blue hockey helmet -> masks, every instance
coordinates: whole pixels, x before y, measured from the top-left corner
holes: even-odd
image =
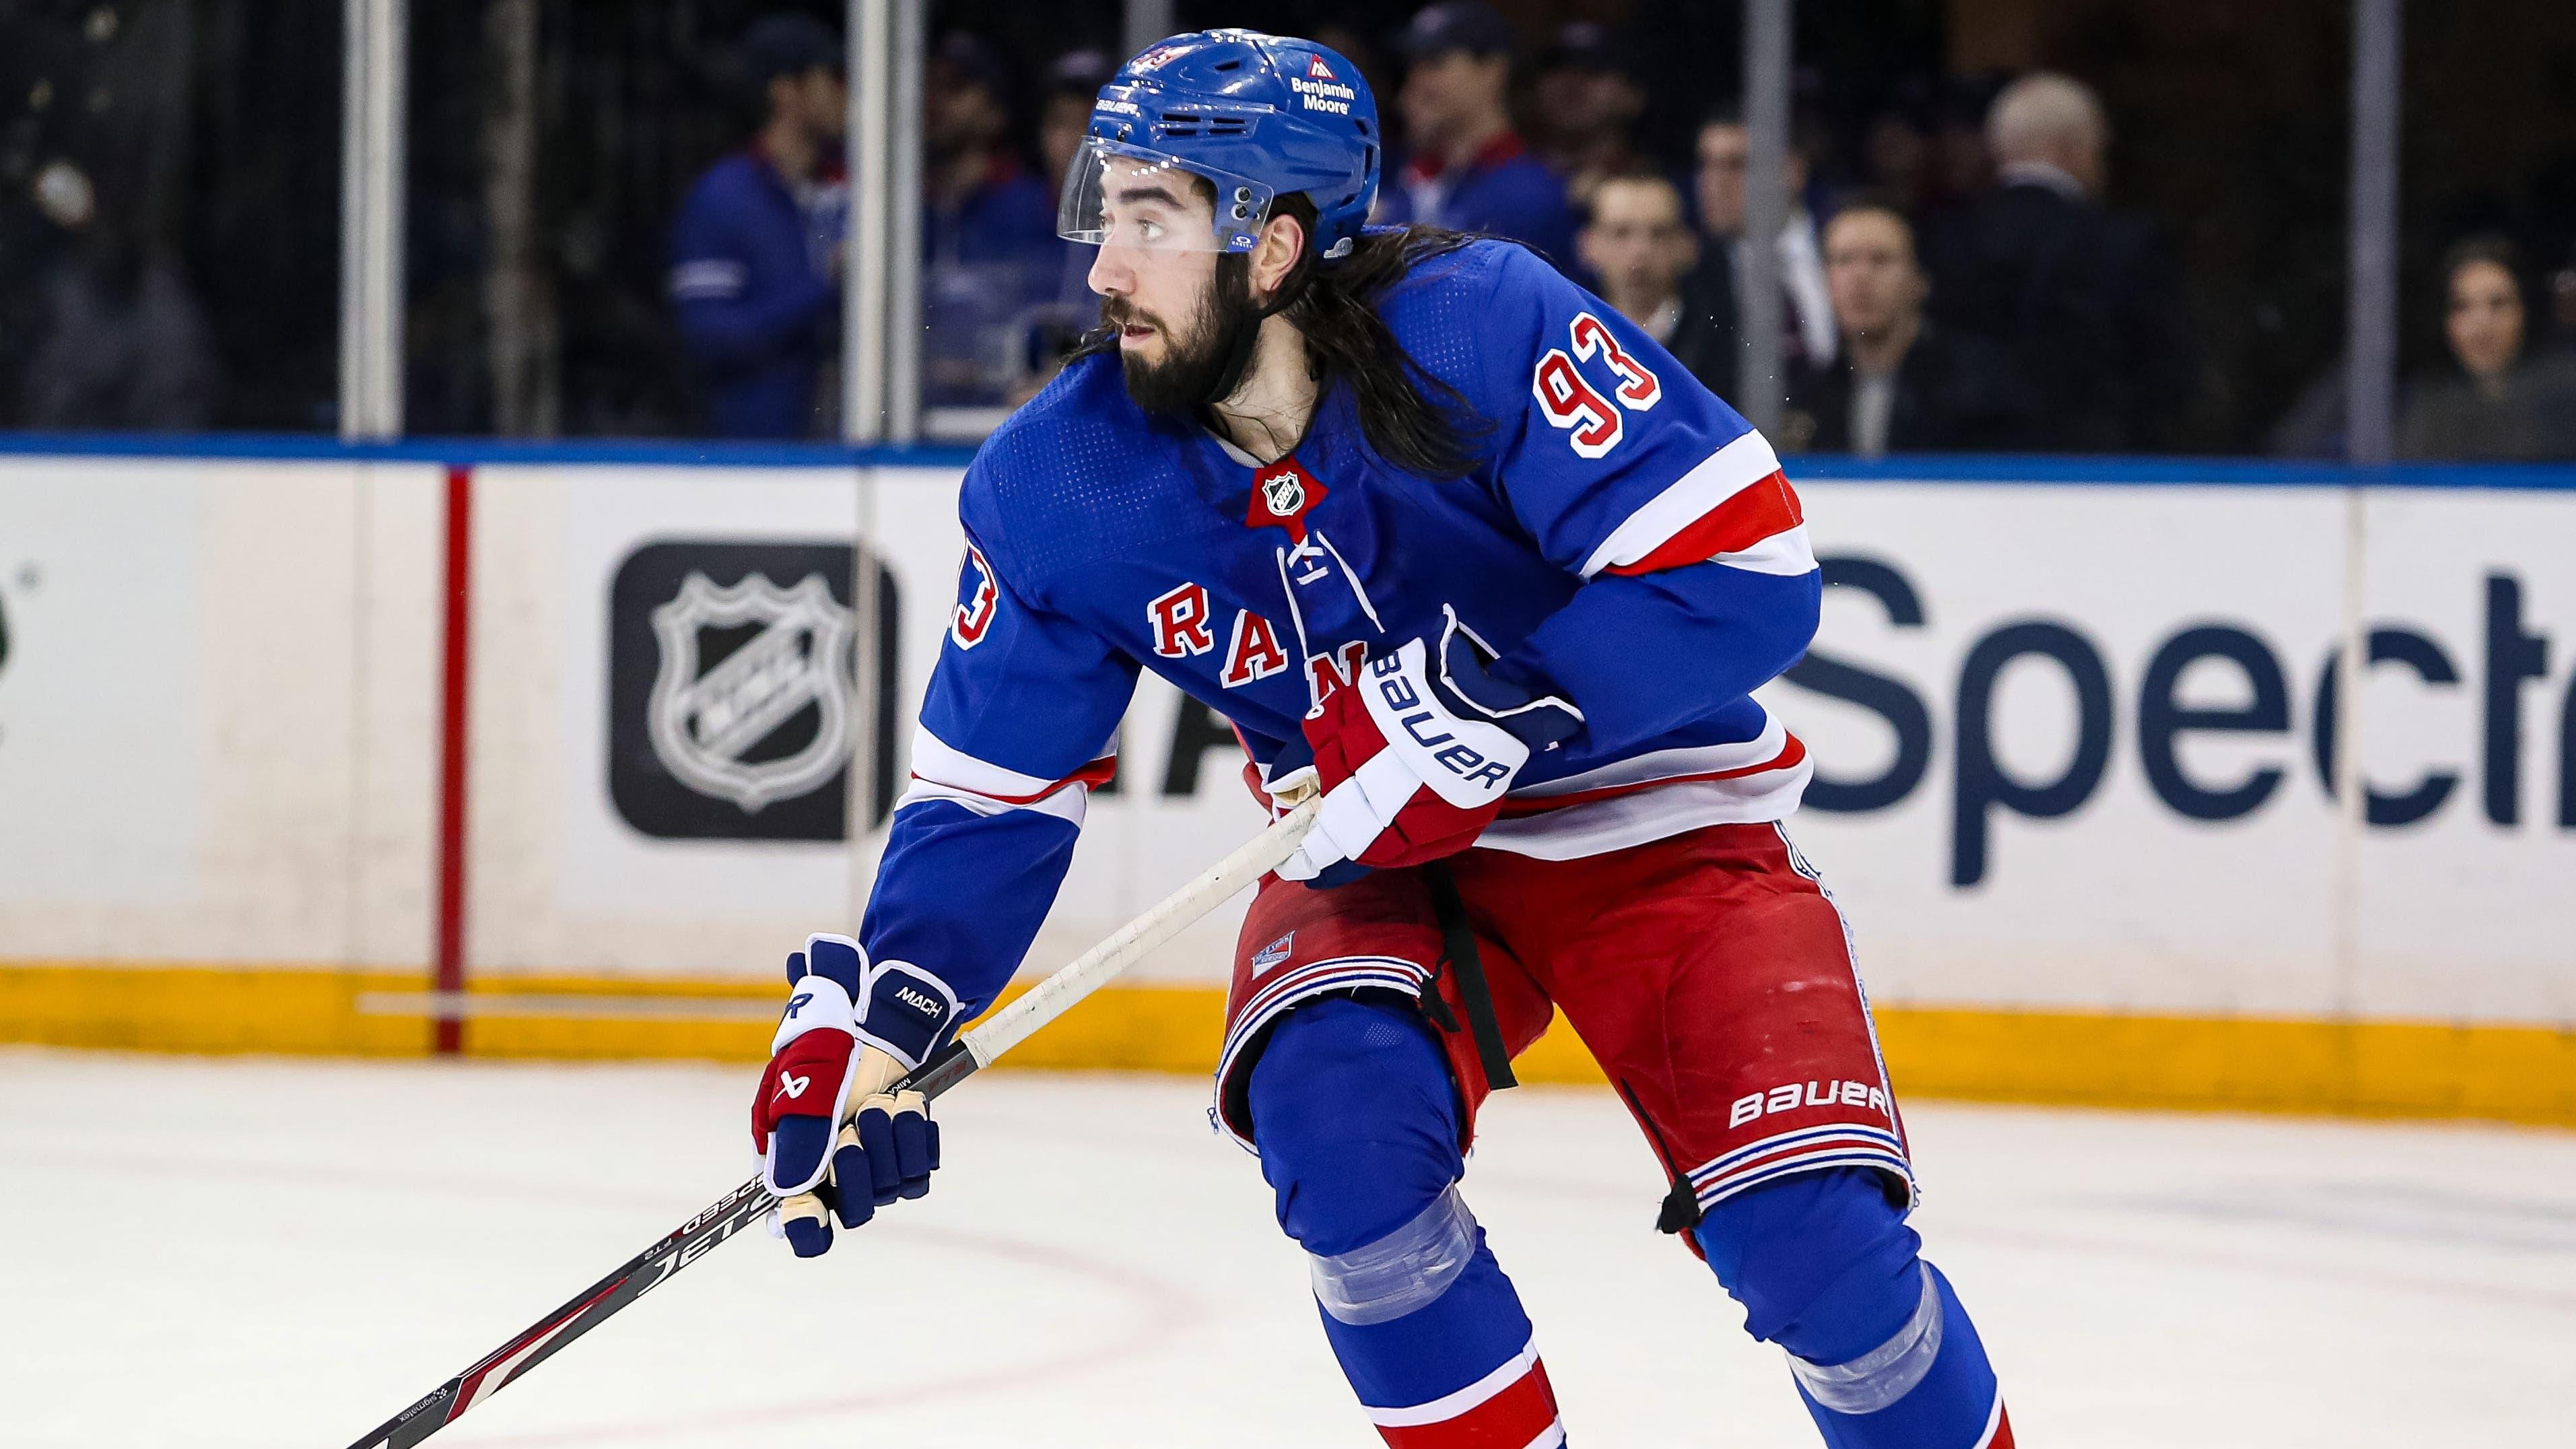
[[[1068,171],[1060,204],[1059,234],[1071,240],[1179,250],[1249,251],[1256,245],[1276,200],[1299,193],[1309,196],[1317,215],[1309,245],[1320,260],[1345,255],[1368,217],[1378,189],[1381,151],[1376,104],[1358,69],[1340,54],[1310,41],[1239,29],[1218,29],[1171,37],[1132,57],[1098,93],[1085,143]],[[1151,178],[1177,170],[1202,179],[1214,188],[1214,226],[1177,227],[1164,207],[1120,204],[1123,194],[1152,199]]]

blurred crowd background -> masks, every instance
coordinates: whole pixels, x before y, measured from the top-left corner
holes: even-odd
[[[1181,1],[1176,27],[1237,24],[1314,36],[1354,60],[1377,91],[1391,143],[1379,219],[1436,221],[1520,238],[1645,325],[1721,395],[1733,388],[1745,248],[1777,246],[1790,390],[1781,443],[1818,449],[2341,455],[2351,8],[2347,0],[1832,0],[1796,10],[1789,226],[1775,239],[1744,237],[1747,140],[1739,109],[1741,10],[1727,0],[1398,5]],[[463,0],[412,7],[403,405],[414,435],[832,437],[847,216],[840,5],[772,0]],[[43,430],[330,430],[336,427],[342,42],[340,0],[0,0],[0,428]],[[2402,130],[2400,455],[2425,459],[2576,458],[2576,6],[2561,0],[2407,6]],[[922,401],[966,433],[1030,394],[1094,316],[1081,250],[1052,235],[1058,178],[1121,48],[1117,0],[931,4],[922,118]]]

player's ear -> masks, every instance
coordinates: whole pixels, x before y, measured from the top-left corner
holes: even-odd
[[[1259,243],[1250,257],[1249,280],[1253,292],[1265,297],[1274,293],[1292,274],[1307,244],[1305,229],[1294,217],[1274,213],[1265,224]]]

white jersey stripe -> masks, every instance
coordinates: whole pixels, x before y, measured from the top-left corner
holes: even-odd
[[[1781,469],[1773,448],[1757,431],[1748,430],[1708,457],[1619,524],[1588,557],[1580,573],[1588,579],[1607,567],[1638,562],[1745,488]]]
[[[1790,765],[1730,779],[1684,779],[1522,817],[1495,821],[1477,839],[1478,846],[1546,860],[1574,859],[1624,849],[1719,824],[1773,823],[1793,813],[1813,772],[1812,758],[1802,755]]]
[[[949,800],[987,818],[1013,809],[1025,809],[1063,819],[1079,827],[1085,818],[1089,784],[1079,776],[1058,780],[1026,774],[974,757],[943,742],[925,726],[916,729],[912,763],[913,782],[896,802],[896,809],[933,800]],[[1113,758],[1118,744],[1114,732],[1094,761]]]
[[[1702,776],[1757,766],[1779,757],[1788,742],[1787,730],[1776,717],[1766,717],[1762,731],[1753,740],[1654,751],[1621,759],[1580,773],[1510,790],[1511,800],[1541,800],[1611,788],[1641,785],[1663,780]]]
[[[1765,538],[1746,551],[1716,553],[1714,561],[1723,565],[1770,575],[1796,577],[1815,571],[1818,565],[1805,524],[1801,523],[1788,530]]]
[[[1000,800],[980,792],[964,790],[917,777],[896,801],[895,810],[935,800],[949,800],[980,816],[989,817],[1015,810],[1027,810],[1061,819],[1080,827],[1086,816],[1088,788],[1078,782],[1027,803]]]
[[[912,773],[921,780],[1002,800],[1024,799],[1051,790],[1056,780],[1023,773],[976,758],[941,741],[924,725],[915,731],[911,767]]]

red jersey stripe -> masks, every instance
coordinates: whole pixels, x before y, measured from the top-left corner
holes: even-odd
[[[1705,561],[1723,553],[1743,551],[1772,536],[1800,525],[1804,521],[1801,504],[1782,472],[1776,471],[1740,490],[1633,563],[1608,565],[1607,573],[1637,575]]]
[[[1523,799],[1506,798],[1501,813],[1501,818],[1522,818],[1566,807],[1636,793],[1671,784],[1741,778],[1769,771],[1794,767],[1807,757],[1804,745],[1795,735],[1788,735],[1781,751],[1767,762],[1726,770],[1666,777],[1572,793]]]
[[[1558,1419],[1557,1406],[1542,1363],[1533,1363],[1529,1371],[1479,1404],[1451,1418],[1426,1425],[1377,1425],[1385,1443],[1395,1449],[1523,1449],[1544,1434]]]
[[[915,772],[914,779],[975,795],[1006,805],[1019,806],[1031,805],[1054,795],[1069,786],[1078,783],[1088,788],[1097,788],[1107,783],[1115,774],[1117,759],[1116,755],[1108,755],[1094,760],[1072,774],[1050,784],[1041,790],[1023,795],[1003,795],[929,779]]]

